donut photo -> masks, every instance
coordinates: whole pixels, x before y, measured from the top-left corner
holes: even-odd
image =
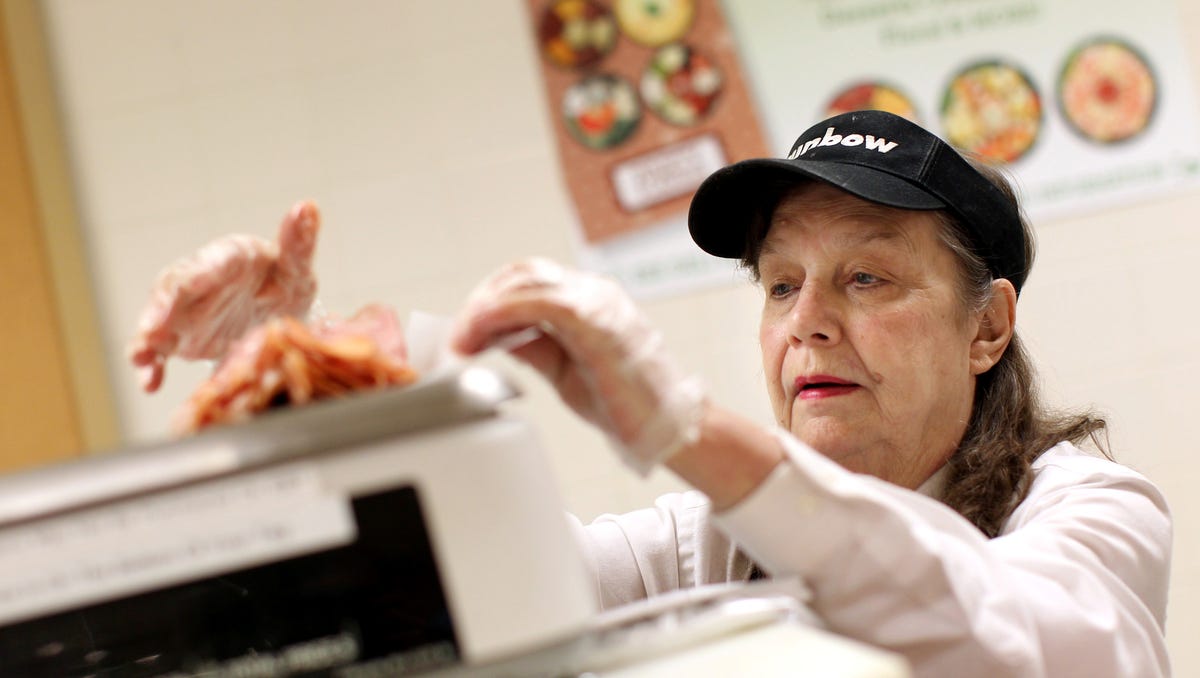
[[[538,27],[538,42],[545,57],[553,64],[567,68],[581,68],[595,64],[614,48],[617,37],[615,21],[608,9],[594,0],[553,0],[543,12]]]
[[[944,92],[941,108],[941,123],[947,140],[960,149],[977,154],[994,161],[1010,163],[1020,158],[1029,151],[1037,139],[1041,129],[1043,110],[1041,99],[1030,79],[1023,72],[1008,64],[994,61],[971,65],[954,76]]]
[[[596,74],[587,77],[568,88],[563,95],[561,114],[564,123],[571,136],[585,146],[599,150],[611,148],[626,140],[637,127],[641,117],[641,109],[636,92],[629,82],[613,74]]]
[[[861,110],[881,110],[901,116],[915,123],[920,122],[914,105],[910,97],[893,87],[877,81],[861,81],[843,89],[834,96],[825,108],[825,117],[831,117],[838,114]]]
[[[695,0],[615,0],[614,12],[622,32],[635,42],[645,46],[656,47],[681,39],[690,28],[696,11]]]
[[[1072,128],[1084,138],[1101,143],[1113,143],[1130,139],[1145,131],[1155,111],[1158,87],[1154,74],[1143,57],[1130,45],[1115,39],[1102,38],[1089,41],[1071,52],[1060,72],[1057,90],[1060,108]]]
[[[657,50],[642,74],[640,89],[643,100],[652,111],[667,122],[679,126],[693,126],[709,112],[721,91],[723,76],[712,61],[688,45],[681,43],[672,43]]]

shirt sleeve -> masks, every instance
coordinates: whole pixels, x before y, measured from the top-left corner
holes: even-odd
[[[571,520],[590,568],[595,573],[598,596],[603,610],[679,589],[749,579],[753,564],[711,521],[710,501],[702,493],[691,491],[664,495],[658,498],[653,507],[618,515],[605,513],[586,526],[572,516]]]
[[[1003,536],[989,540],[965,519],[939,501],[871,477],[851,473],[780,431],[788,456],[753,494],[714,520],[771,575],[800,575],[813,591],[813,607],[833,631],[906,655],[918,676],[1152,676],[1170,675],[1163,634],[1172,527],[1164,498],[1145,478],[1117,464],[1081,453],[1048,455],[1056,460],[1040,468],[1030,494],[1010,519]]]

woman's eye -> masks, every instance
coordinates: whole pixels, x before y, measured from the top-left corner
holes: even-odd
[[[793,289],[793,285],[789,283],[778,282],[769,286],[769,292],[772,297],[781,297],[786,295]]]
[[[863,272],[857,272],[852,275],[852,281],[855,285],[862,286],[870,286],[882,282],[881,279],[874,275]]]

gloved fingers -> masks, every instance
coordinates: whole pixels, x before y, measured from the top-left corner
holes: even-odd
[[[276,259],[276,249],[273,244],[252,236],[232,235],[210,242],[191,256],[178,260],[161,272],[152,290],[151,301],[143,315],[141,329],[143,333],[152,332],[154,327],[167,327],[183,322],[193,307],[203,304],[211,297],[226,299],[238,295],[251,298],[261,285],[266,272]]]
[[[509,336],[534,328],[551,338],[562,350],[566,361],[591,370],[611,368],[620,371],[628,353],[627,346],[636,345],[644,329],[625,322],[628,314],[607,312],[596,299],[588,299],[584,291],[575,286],[560,288],[525,288],[512,291],[471,308],[460,320],[452,337],[452,348],[467,356],[495,345],[503,346]],[[621,317],[622,323],[612,324],[613,317]]]
[[[651,327],[633,301],[615,281],[593,274],[569,270],[545,260],[528,260],[501,269],[481,283],[470,296],[452,339],[455,349],[468,354],[480,351],[505,336],[528,327],[541,327],[545,336],[512,352],[546,376],[572,408],[605,431],[624,460],[642,474],[695,439],[705,403],[704,387],[697,380],[683,378],[667,353],[662,336]]]
[[[312,270],[312,262],[321,221],[319,212],[315,204],[310,201],[303,201],[296,204],[283,219],[278,236],[278,250],[277,260],[265,287],[259,294],[263,304],[277,305],[279,313],[302,316],[308,311],[316,296],[316,279]]]
[[[139,380],[144,391],[148,393],[153,393],[159,389],[165,375],[165,367],[164,363],[161,359],[138,369]]]
[[[558,264],[545,259],[530,259],[507,265],[492,273],[473,289],[456,321],[451,337],[451,346],[460,353],[470,355],[485,349],[504,336],[532,327],[547,328],[550,324],[550,316],[557,316],[561,311],[550,307],[561,302],[557,300],[557,292],[566,274]]]
[[[255,275],[255,269],[266,269],[274,259],[275,246],[253,236],[226,236],[210,243],[190,256],[178,260],[161,271],[152,288],[149,299],[139,318],[137,334],[132,341],[128,353],[131,363],[139,369],[141,383],[146,391],[156,391],[162,380],[166,358],[175,354],[194,359],[220,357],[211,353],[224,348],[225,344],[212,341],[213,326],[220,324],[204,321],[205,309],[227,303],[232,295],[242,294],[250,298],[262,284],[262,275]]]
[[[314,202],[302,201],[294,205],[281,222],[278,234],[278,257],[280,268],[288,274],[300,274],[310,270],[320,225],[320,213]]]
[[[544,332],[539,338],[509,350],[512,356],[536,369],[558,393],[563,402],[584,419],[606,431],[614,430],[613,422],[607,416],[602,405],[597,402],[595,385],[589,372],[580,368],[552,334]]]
[[[128,348],[127,353],[129,360],[137,370],[139,384],[148,393],[156,391],[161,385],[164,374],[164,355],[149,344],[144,336],[139,336]]]
[[[221,358],[231,342],[264,318],[265,308],[255,300],[274,261],[273,247],[267,250],[265,242],[232,237],[213,243],[201,251],[201,256],[178,271],[177,283],[159,304],[163,310],[159,330],[150,332],[149,337],[170,336],[175,344],[159,351],[165,355],[173,355],[192,360]]]
[[[627,376],[641,368],[628,364],[637,357],[633,354],[648,347],[657,347],[656,335],[652,332],[634,303],[615,282],[597,275],[567,270],[546,260],[530,260],[505,267],[486,280],[472,293],[452,335],[452,348],[469,355],[484,349],[508,335],[530,327],[540,327],[561,348],[567,361],[587,371],[599,396],[617,398],[628,382]]]
[[[515,290],[552,286],[561,280],[562,273],[554,270],[559,266],[551,261],[534,258],[508,264],[492,272],[478,283],[468,295],[464,304],[463,316],[469,316],[473,309],[489,304]]]
[[[541,373],[571,408],[586,419],[606,429],[612,428],[602,418],[591,367],[586,363],[606,358],[588,353],[606,342],[588,338],[596,329],[589,326],[589,306],[596,304],[596,300],[589,300],[579,284],[587,275],[567,270],[548,260],[532,259],[505,266],[481,282],[470,295],[452,333],[451,348],[468,356],[494,345],[503,345],[507,338],[530,328],[538,328],[542,334],[538,339],[508,351]]]
[[[564,350],[553,337],[545,334],[539,337],[509,350],[508,353],[517,359],[527,364],[544,376],[549,383],[555,386],[562,377],[569,359]]]
[[[178,337],[171,329],[171,316],[176,306],[166,296],[165,290],[156,290],[150,301],[143,310],[139,320],[137,334],[130,343],[127,349],[127,356],[133,366],[138,369],[140,383],[145,392],[155,392],[162,383],[165,357],[174,351],[178,343]]]
[[[500,294],[504,292],[520,289],[552,288],[560,286],[571,273],[559,263],[545,258],[533,257],[504,266],[483,282],[477,289],[485,294]]]

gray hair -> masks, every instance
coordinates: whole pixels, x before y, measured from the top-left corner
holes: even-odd
[[[1104,418],[1090,411],[1075,412],[1051,410],[1042,403],[1037,386],[1037,373],[1015,329],[1008,347],[995,365],[977,378],[971,417],[963,437],[949,462],[950,472],[941,500],[968,519],[989,537],[997,536],[1014,508],[1025,498],[1032,480],[1031,464],[1046,450],[1065,440],[1079,445],[1088,439],[1108,458],[1107,424]],[[956,256],[960,265],[960,296],[965,310],[976,312],[989,305],[993,292],[992,277],[984,261],[970,249],[964,230],[951,213],[938,212],[942,241]],[[967,161],[1017,205],[1017,195],[1010,180],[1001,170],[975,157]],[[1031,270],[1036,251],[1032,229],[1022,212],[1021,220],[1026,242],[1025,269]]]

